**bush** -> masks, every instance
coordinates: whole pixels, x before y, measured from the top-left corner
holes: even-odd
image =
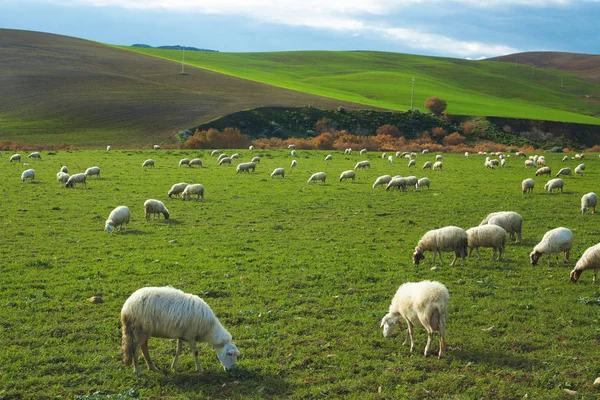
[[[447,103],[442,99],[436,96],[433,96],[426,100],[424,106],[432,113],[437,116],[441,116],[443,114],[447,107]]]

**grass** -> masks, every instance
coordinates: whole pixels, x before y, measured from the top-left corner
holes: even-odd
[[[532,71],[531,66],[499,62],[474,61],[393,53],[358,51],[350,52],[302,51],[298,52],[257,53],[224,53],[190,52],[185,57],[186,64],[275,86],[362,104],[396,110],[409,110],[411,105],[411,79],[415,77],[414,106],[422,110],[425,100],[432,96],[442,97],[448,104],[447,113],[458,115],[490,116],[599,124],[600,105],[593,97],[600,95],[600,84],[580,78],[569,72],[539,68]],[[170,60],[181,62],[181,51],[120,46],[119,48]]]
[[[565,178],[565,193],[552,195],[541,190],[547,178],[539,178],[512,155],[505,169],[485,170],[482,156],[445,155],[444,172],[408,168],[405,159],[390,164],[377,153],[344,155],[333,151],[333,161],[324,163],[325,152],[298,151],[298,167],[289,171],[290,157],[286,150],[265,150],[255,173],[236,175],[233,167],[219,167],[209,151],[87,151],[42,153],[42,160],[25,160],[36,172],[35,182],[21,184],[19,177],[25,166],[8,162],[7,153],[0,160],[3,211],[0,215],[1,254],[0,277],[0,398],[102,397],[106,395],[182,398],[303,398],[328,397],[399,398],[529,398],[563,399],[565,388],[579,391],[581,398],[597,398],[599,390],[591,384],[600,373],[595,351],[600,339],[600,291],[587,271],[576,285],[569,282],[569,271],[586,248],[597,243],[600,232],[599,215],[579,214],[579,198],[600,184],[600,160],[597,154],[587,154],[585,176]],[[236,372],[225,374],[209,346],[200,346],[203,373],[195,373],[193,358],[187,346],[180,360],[180,372],[169,371],[176,343],[165,339],[150,339],[150,351],[161,372],[146,371],[140,379],[121,362],[119,312],[124,300],[139,287],[170,285],[203,297],[210,304],[242,352]],[[421,356],[427,336],[419,329],[414,354],[401,344],[404,335],[384,340],[379,325],[396,289],[402,282],[432,279],[445,283],[451,293],[446,356],[442,359]],[[525,218],[522,244],[509,243],[502,261],[488,261],[491,250],[481,249],[482,259],[469,258],[464,266],[449,266],[450,255],[445,254],[445,265],[432,269],[430,253],[421,265],[412,265],[411,254],[423,232],[446,225],[476,226],[488,212],[513,209]],[[576,239],[569,264],[548,264],[545,256],[536,267],[529,265],[528,254],[547,230],[560,226],[572,229]],[[432,183],[431,190],[392,192],[370,187],[377,176],[385,174],[428,176]],[[57,185],[54,174],[65,164],[73,174],[93,165],[101,166],[101,179],[91,178],[87,188],[66,189]],[[170,200],[166,194],[172,183],[203,183],[206,189],[205,202]],[[134,217],[126,230],[109,234],[103,232],[104,222],[112,208],[127,204]],[[144,220],[142,205],[148,197],[163,200],[171,213],[170,220]],[[339,174],[364,158],[371,160],[371,169],[358,172],[357,182],[337,182]],[[561,164],[562,154],[545,154],[552,169],[579,164],[575,159]],[[536,187],[532,195],[520,194],[520,181],[528,176],[535,179]],[[205,168],[177,167],[180,158],[202,158]],[[327,184],[307,185],[308,176],[320,170],[328,174]],[[286,167],[286,179],[268,178],[275,167]],[[156,168],[141,169],[141,165],[146,158],[155,158]],[[96,294],[105,302],[96,305],[87,300]],[[240,150],[242,162],[252,157],[247,150]],[[417,165],[434,158],[419,155]]]

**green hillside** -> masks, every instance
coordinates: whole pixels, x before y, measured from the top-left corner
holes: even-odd
[[[600,124],[600,103],[594,95],[600,95],[600,85],[567,72],[547,69],[535,69],[526,65],[497,62],[486,62],[391,53],[358,51],[354,52],[303,51],[299,52],[256,53],[215,53],[189,52],[184,55],[186,64],[250,80],[299,91],[367,105],[397,110],[409,110],[411,100],[411,80],[415,77],[414,107],[422,110],[425,100],[432,96],[442,97],[448,104],[447,113],[458,115],[492,116],[596,124]],[[180,51],[121,47],[133,51],[180,62],[182,55]]]

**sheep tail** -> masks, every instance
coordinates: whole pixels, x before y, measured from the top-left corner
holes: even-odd
[[[126,366],[131,366],[133,362],[135,356],[136,342],[135,335],[135,331],[130,320],[128,316],[124,316],[122,319],[122,341],[123,361]]]

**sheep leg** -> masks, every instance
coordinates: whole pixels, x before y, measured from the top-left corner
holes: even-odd
[[[150,358],[149,352],[148,349],[148,339],[146,339],[141,346],[142,354],[145,360],[149,370],[158,371],[158,370],[153,364]]]
[[[414,345],[413,328],[412,323],[409,322],[407,325],[408,325],[408,329],[407,329],[410,339],[411,343],[410,352],[412,353],[414,349]]]
[[[459,255],[458,252],[454,252],[454,257],[451,263],[450,262],[450,266],[453,266]],[[464,260],[463,258],[463,262],[464,264]]]
[[[496,254],[496,248],[494,248],[496,247],[492,248],[492,255],[490,259],[491,260],[493,260]]]
[[[478,260],[480,260],[480,254],[478,250],[478,248],[474,249],[476,250],[476,252]]]
[[[189,343],[192,350],[192,352],[194,356],[196,368],[197,373],[203,370],[201,369],[198,357],[198,351],[195,340],[191,340]]]
[[[424,352],[424,356],[427,357],[429,352],[430,347],[432,339],[433,331],[428,330],[428,337]]]
[[[565,250],[564,253],[564,261],[567,262],[568,262],[568,261],[570,250]]]
[[[440,262],[441,266],[443,266],[443,260],[441,251],[438,250],[437,252]]]
[[[597,273],[598,270],[596,269],[594,269],[593,280],[593,284],[595,284],[596,283]]]
[[[178,339],[176,351],[174,359],[172,364],[171,367],[174,371],[177,371],[177,366],[178,358],[181,352],[183,345],[183,341],[180,339]]]
[[[498,250],[498,256],[497,260],[500,260],[503,252],[503,247],[499,247]]]
[[[406,336],[404,342],[401,344],[404,346],[408,344],[409,336],[409,331],[407,327]]]

